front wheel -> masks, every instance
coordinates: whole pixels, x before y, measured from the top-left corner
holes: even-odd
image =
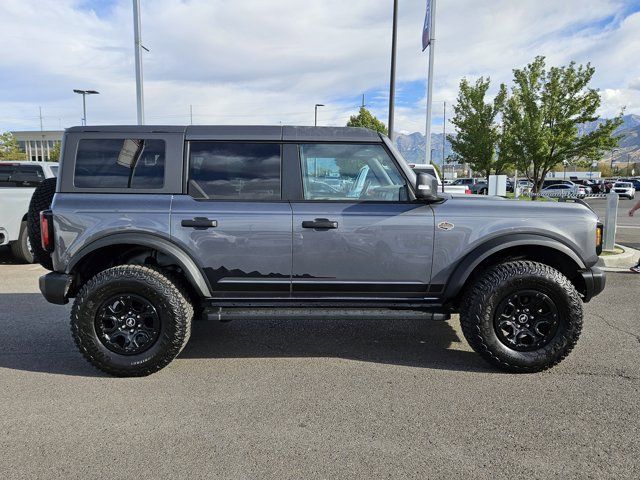
[[[542,371],[556,365],[566,357],[575,345],[581,332],[583,311],[580,296],[571,282],[561,273],[545,264],[529,261],[512,261],[494,266],[477,279],[463,300],[460,313],[461,325],[464,334],[471,347],[487,361],[505,371],[526,373]]]
[[[142,265],[120,265],[98,273],[83,286],[75,300],[71,314],[71,328],[73,337],[80,351],[90,363],[104,372],[117,376],[145,376],[161,369],[167,365],[179,354],[189,339],[193,309],[187,293],[160,271]]]

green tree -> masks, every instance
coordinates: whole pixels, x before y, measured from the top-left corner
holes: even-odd
[[[58,162],[60,158],[61,146],[61,142],[56,141],[54,144],[53,148],[50,149],[49,156],[49,160],[51,161]]]
[[[592,132],[581,136],[578,129],[579,125],[598,120],[596,112],[602,102],[598,91],[588,86],[596,70],[589,64],[582,66],[571,62],[568,66],[545,69],[545,57],[539,56],[524,69],[514,69],[514,83],[512,94],[506,103],[503,114],[504,137],[501,142],[501,149],[508,158],[512,159],[519,170],[525,172],[534,183],[534,191],[538,192],[547,173],[564,161],[571,161],[577,158],[587,161],[599,159],[603,152],[616,146],[619,140],[612,134],[622,121],[621,116],[603,122]]]
[[[11,132],[5,132],[0,135],[0,160],[19,160],[24,158],[24,152],[21,150],[17,141]]]
[[[352,115],[346,125],[348,127],[362,127],[370,129],[387,135],[388,133],[386,125],[376,117],[367,109],[365,107],[361,107],[359,111],[358,115]]]
[[[460,162],[468,163],[474,170],[482,172],[487,179],[496,164],[496,152],[501,133],[495,119],[503,107],[506,97],[506,87],[501,83],[498,93],[492,102],[486,103],[485,97],[490,85],[490,79],[481,77],[473,85],[465,78],[461,79],[457,100],[454,106],[454,115],[452,122],[457,130],[457,135],[449,135],[448,137],[455,155]]]
[[[359,111],[358,115],[352,115],[346,125],[348,127],[364,127],[387,135],[388,132],[385,124],[372,114],[369,110],[362,106]],[[361,167],[361,162],[356,159],[348,158],[336,158],[336,163],[342,175],[356,178]]]

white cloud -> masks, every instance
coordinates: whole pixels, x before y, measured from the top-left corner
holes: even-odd
[[[376,92],[371,98],[374,112],[386,121],[385,98],[389,63],[391,2],[364,0],[271,0],[189,0],[142,0],[143,41],[152,51],[144,56],[147,123],[188,123],[189,105],[194,105],[194,123],[312,123],[315,102],[328,105],[318,113],[322,123],[343,124],[358,104],[362,91]],[[495,85],[511,80],[511,69],[526,64],[535,54],[544,54],[555,64],[592,61],[598,70],[593,84],[603,90],[603,114],[615,114],[622,105],[629,105],[628,111],[640,111],[639,91],[634,89],[640,77],[640,64],[635,61],[640,47],[640,14],[623,16],[627,3],[622,0],[491,0],[452,0],[438,3],[434,100],[454,101],[460,77],[491,76]],[[74,0],[4,0],[0,5],[0,26],[4,41],[0,56],[0,129],[37,128],[38,105],[43,107],[46,129],[80,123],[81,100],[70,91],[74,88],[95,88],[102,93],[88,99],[88,121],[98,123],[133,123],[135,119],[135,93],[131,7],[130,0],[117,0],[107,14],[97,15]],[[414,86],[425,79],[427,56],[419,51],[425,0],[404,0],[400,3],[398,77],[400,90],[409,86],[417,102],[397,106],[397,129],[424,130],[424,101]],[[441,114],[441,106],[434,105],[434,122]],[[601,27],[589,26],[600,21]]]

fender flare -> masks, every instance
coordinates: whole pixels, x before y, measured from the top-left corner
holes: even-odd
[[[116,233],[102,237],[94,241],[82,248],[71,257],[64,272],[70,274],[78,263],[89,254],[101,248],[114,245],[123,244],[132,244],[152,248],[161,252],[174,258],[184,272],[192,286],[205,298],[211,297],[210,289],[205,276],[190,255],[177,245],[167,238],[155,234],[139,232],[130,232],[126,233]]]
[[[539,246],[549,248],[555,250],[569,258],[576,264],[579,270],[585,269],[586,265],[579,255],[569,246],[557,239],[537,234],[507,234],[489,240],[478,246],[468,253],[465,256],[456,266],[449,278],[444,295],[445,299],[451,299],[457,296],[475,268],[483,261],[492,255],[502,250],[509,248],[520,246]]]

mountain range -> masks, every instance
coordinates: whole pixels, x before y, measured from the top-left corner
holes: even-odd
[[[640,161],[640,115],[628,114],[623,116],[623,123],[616,129],[615,134],[620,137],[619,148],[614,154],[614,163],[621,162],[627,162],[627,154],[632,163]],[[395,142],[403,157],[410,163],[425,163],[425,137],[420,131],[408,134],[397,133]],[[439,165],[443,162],[443,133],[431,133],[432,147],[432,161]],[[600,119],[594,122],[585,123],[578,128],[581,135],[590,133],[606,120]],[[445,143],[444,154],[445,158],[452,154],[451,145],[448,139]],[[611,153],[606,153],[602,160],[611,161]]]

